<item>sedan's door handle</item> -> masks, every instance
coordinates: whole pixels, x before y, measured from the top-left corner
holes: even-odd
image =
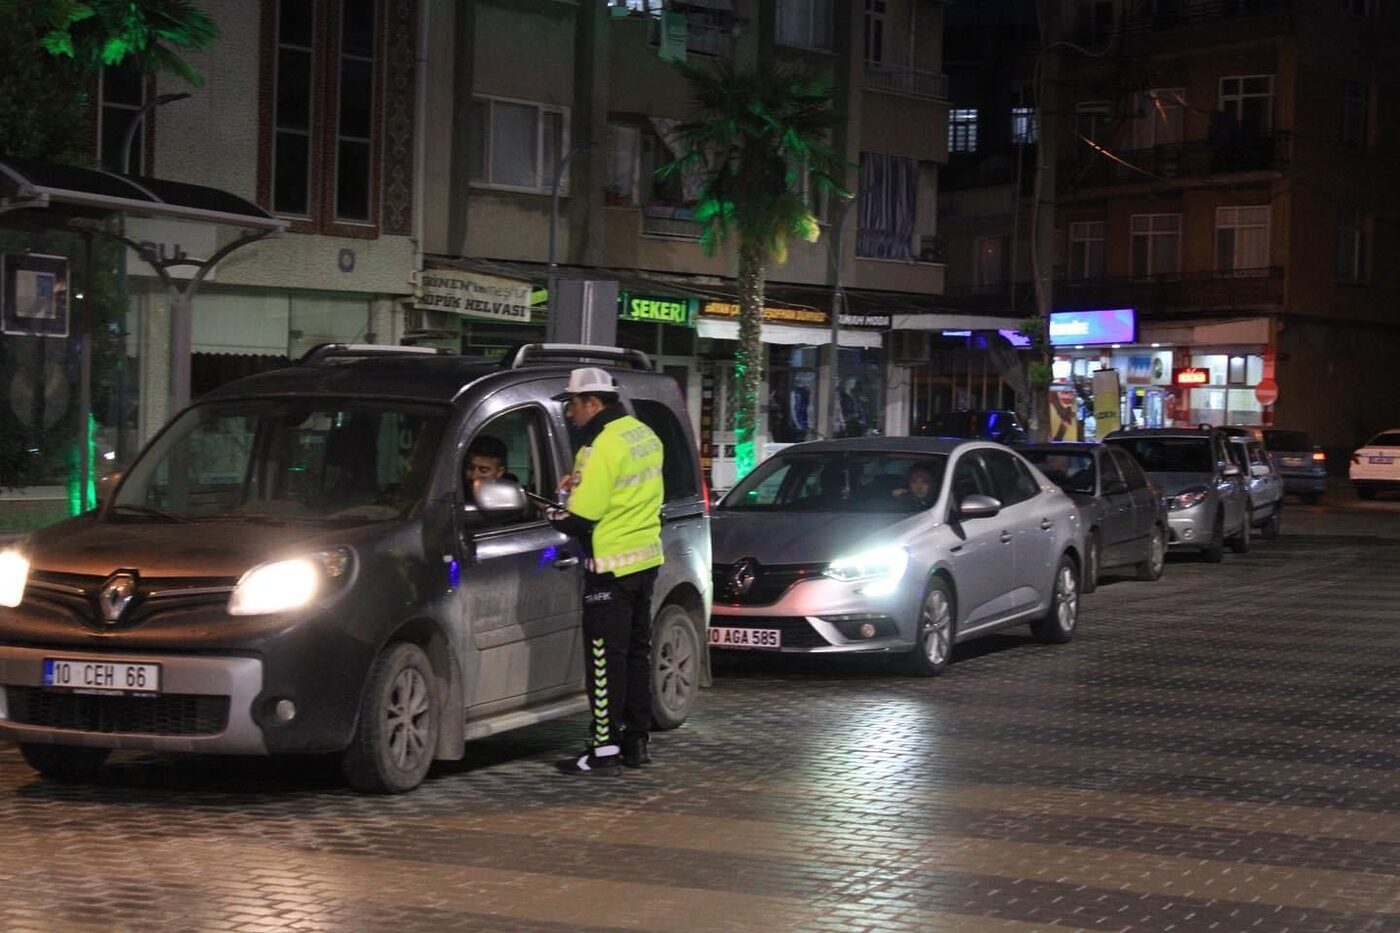
[[[1054,525],[1054,521],[1048,518],[1043,518],[1039,526],[1043,530],[1050,530]]]
[[[1012,541],[1013,537],[1011,533],[1006,531],[1002,531],[1000,535],[1000,541],[1005,544],[1005,543],[1009,543]]]
[[[577,566],[580,562],[578,557],[573,556],[558,559],[554,563],[554,568],[561,570],[568,569]]]

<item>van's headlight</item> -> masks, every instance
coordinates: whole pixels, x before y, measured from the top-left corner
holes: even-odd
[[[870,581],[871,585],[865,587],[864,592],[870,595],[881,595],[893,592],[906,569],[909,561],[908,551],[901,547],[884,547],[841,558],[831,562],[825,571],[825,575],[840,582],[853,583]]]
[[[18,607],[22,601],[29,570],[29,562],[22,554],[14,550],[0,551],[0,607]]]
[[[271,562],[254,567],[242,576],[230,597],[228,610],[231,615],[258,615],[289,611],[304,607],[326,593],[335,583],[344,579],[349,574],[351,557],[349,550],[341,548],[317,552],[301,557]]]
[[[1178,511],[1191,508],[1204,502],[1209,497],[1209,490],[1204,487],[1194,487],[1185,490],[1173,496],[1167,497],[1167,506],[1170,511]]]

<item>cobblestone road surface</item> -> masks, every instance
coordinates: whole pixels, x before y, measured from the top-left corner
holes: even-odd
[[[1283,537],[1216,566],[1174,559],[1160,584],[1114,581],[1086,599],[1080,636],[1066,647],[1041,646],[1019,631],[960,648],[946,676],[907,680],[882,663],[747,658],[723,669],[689,725],[655,740],[655,766],[614,780],[555,776],[549,763],[582,740],[581,721],[552,724],[473,745],[468,761],[436,769],[423,789],[398,799],[358,797],[343,789],[333,762],[182,760],[120,754],[92,785],[38,781],[12,748],[0,748],[0,930],[578,930],[582,929],[723,930],[1400,930],[1400,503],[1361,509],[1290,509]]]

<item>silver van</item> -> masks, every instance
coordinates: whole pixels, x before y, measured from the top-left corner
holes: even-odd
[[[318,348],[296,365],[225,385],[181,413],[149,445],[99,508],[36,533],[0,556],[0,737],[15,740],[29,764],[46,775],[77,776],[99,769],[112,749],[253,755],[340,752],[348,782],[363,792],[404,792],[421,783],[433,760],[461,758],[466,740],[586,711],[581,633],[582,565],[578,543],[543,521],[542,504],[573,465],[569,429],[554,396],[575,364],[603,365],[615,374],[624,406],[656,432],[665,446],[664,564],[655,591],[653,709],[657,729],[683,724],[707,671],[704,650],[711,600],[709,514],[695,443],[678,386],[638,352],[536,343],[496,361],[408,348],[333,346]],[[483,446],[504,455],[504,475],[474,484],[464,470]]]

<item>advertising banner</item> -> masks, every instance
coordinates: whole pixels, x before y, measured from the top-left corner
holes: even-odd
[[[1121,413],[1122,403],[1118,371],[1111,369],[1095,371],[1092,376],[1093,405],[1095,421],[1095,437],[1101,440],[1109,434],[1121,428]]]
[[[1085,346],[1135,343],[1137,338],[1135,311],[1131,308],[1123,309],[1051,312],[1049,326],[1049,341],[1052,346]]]
[[[1049,393],[1049,422],[1048,439],[1052,441],[1080,441],[1080,427],[1077,415],[1077,406],[1076,393],[1070,388],[1050,388]]]
[[[8,254],[0,258],[0,303],[3,307],[3,334],[66,337],[69,329],[69,296],[68,263],[66,257],[34,254]]]
[[[421,275],[419,286],[415,294],[415,308],[446,311],[472,317],[519,322],[530,322],[533,288],[530,283],[457,270],[425,269]]]

